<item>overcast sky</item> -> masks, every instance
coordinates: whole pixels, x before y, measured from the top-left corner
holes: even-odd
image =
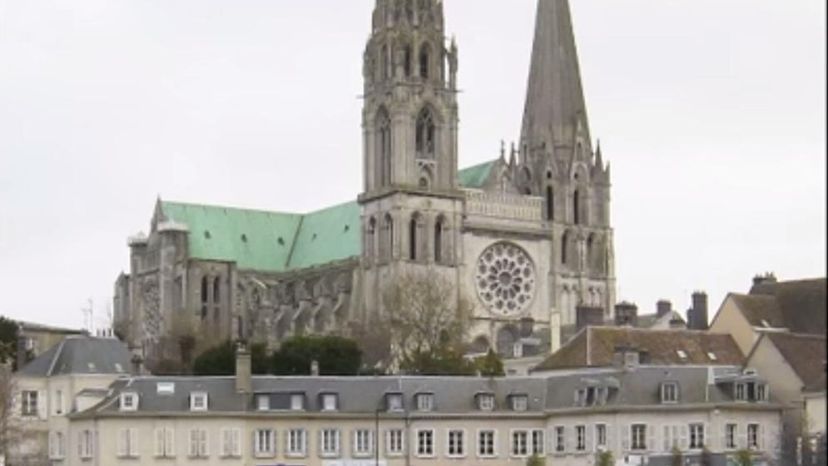
[[[128,268],[127,237],[148,227],[155,198],[289,211],[306,211],[354,199],[361,188],[360,102],[362,53],[369,31],[372,0],[0,0],[0,315],[58,325],[81,326],[83,305],[91,298],[98,316],[105,314],[117,273]],[[619,298],[636,302],[643,311],[652,311],[658,298],[671,299],[677,309],[686,310],[692,290],[707,290],[714,310],[728,291],[746,291],[754,274],[773,270],[781,280],[826,275],[825,0],[573,0],[573,13],[592,130],[613,168],[613,214]],[[460,52],[461,167],[497,157],[500,141],[519,137],[536,0],[446,0],[447,31],[457,36]]]

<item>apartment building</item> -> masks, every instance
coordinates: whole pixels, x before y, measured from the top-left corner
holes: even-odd
[[[759,375],[728,367],[628,366],[523,378],[436,377],[251,377],[243,354],[235,377],[137,377],[116,381],[103,401],[89,410],[71,415],[67,431],[57,433],[70,442],[63,450],[53,449],[52,462],[63,465],[182,465],[401,466],[433,464],[472,465],[522,465],[534,454],[556,465],[593,465],[597,452],[610,451],[619,464],[670,465],[674,446],[691,458],[708,449],[718,465],[741,449],[749,449],[760,463],[775,457],[780,411]]]

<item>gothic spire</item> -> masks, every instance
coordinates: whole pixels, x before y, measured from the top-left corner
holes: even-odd
[[[568,0],[538,0],[536,26],[526,101],[523,119],[521,141],[531,149],[544,145],[551,151],[560,146],[571,147],[575,144],[579,119],[581,124],[585,142],[589,144],[589,133],[586,109]]]

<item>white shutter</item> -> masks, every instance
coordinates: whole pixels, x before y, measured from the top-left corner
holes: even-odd
[[[652,452],[656,450],[657,448],[656,430],[655,426],[651,424],[647,424],[646,429],[646,436],[647,434],[646,445],[648,451]]]
[[[605,424],[606,442],[606,446],[607,450],[612,451],[617,450],[617,446],[613,442],[613,425],[609,423]]]
[[[757,441],[759,451],[764,451],[766,443],[765,435],[766,431],[764,424],[758,424]]]
[[[662,432],[662,448],[664,452],[668,453],[671,451],[672,447],[670,439],[670,425],[663,425]]]
[[[234,430],[234,445],[233,452],[235,456],[240,457],[242,453],[240,452],[242,451],[241,444],[241,430],[237,428],[237,429]]]
[[[703,443],[704,447],[712,451],[714,448],[713,442],[714,443],[713,426],[714,424],[709,423],[705,422],[704,424]]]
[[[584,425],[585,443],[585,451],[594,451],[594,428],[590,429],[590,425]]]
[[[116,442],[117,448],[117,456],[122,457],[126,456],[127,452],[127,448],[129,431],[128,429],[119,429],[117,433],[117,438]]]
[[[209,441],[208,434],[207,430],[203,429],[200,432],[203,447],[202,452],[205,457],[209,456]]]
[[[37,412],[39,419],[45,420],[48,416],[48,403],[47,392],[44,390],[37,390]]]
[[[189,437],[189,456],[193,457],[197,456],[198,452],[199,436],[199,432],[195,429],[191,429]]]
[[[631,446],[630,441],[630,437],[631,433],[629,424],[624,424],[622,428],[621,447],[623,453],[629,451]]]
[[[171,457],[175,457],[175,432],[173,428],[165,428],[164,430],[165,448],[165,452],[166,456]]]
[[[742,425],[741,428],[738,424],[736,428],[737,434],[737,449],[747,449],[747,425]]]
[[[221,436],[220,441],[220,445],[219,454],[222,456],[228,456],[230,453],[230,437],[231,431],[228,429],[221,429],[220,434]]]
[[[154,437],[155,441],[154,448],[154,454],[156,457],[160,457],[164,456],[165,430],[166,429],[160,428],[156,428],[154,431]]]
[[[680,431],[680,435],[679,448],[683,451],[688,450],[689,446],[689,438],[688,425],[684,424],[679,427]]]

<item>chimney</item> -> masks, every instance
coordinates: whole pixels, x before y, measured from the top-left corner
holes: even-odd
[[[688,311],[688,327],[692,330],[708,330],[708,302],[707,293],[700,291],[692,293],[692,307],[690,311]]]
[[[144,359],[142,356],[142,350],[140,346],[129,346],[129,350],[132,355],[130,360],[131,366],[130,371],[131,375],[136,376],[140,376],[145,372],[144,367]]]
[[[637,327],[637,313],[638,309],[636,305],[625,301],[616,305],[615,308],[615,326],[628,326]]]
[[[252,366],[251,355],[244,344],[239,344],[236,353],[236,391],[240,393],[252,393]]]
[[[762,285],[768,283],[776,283],[777,281],[774,273],[770,272],[767,272],[763,274],[757,274],[753,279],[753,286]]]
[[[672,329],[686,329],[687,327],[686,323],[681,319],[679,318],[674,318],[669,321],[669,328]]]
[[[656,305],[656,312],[658,319],[668,314],[672,313],[672,303],[668,300],[659,300]]]
[[[593,307],[580,305],[576,307],[576,332],[587,326],[599,326],[604,324],[604,310],[599,307]]]
[[[19,370],[25,366],[27,362],[27,342],[28,338],[22,335],[19,335],[16,342],[16,369]]]
[[[614,347],[613,362],[616,367],[633,368],[640,364],[640,352],[632,346],[623,345]]]
[[[310,375],[315,377],[320,375],[319,366],[319,362],[316,360],[312,360],[311,362]]]

